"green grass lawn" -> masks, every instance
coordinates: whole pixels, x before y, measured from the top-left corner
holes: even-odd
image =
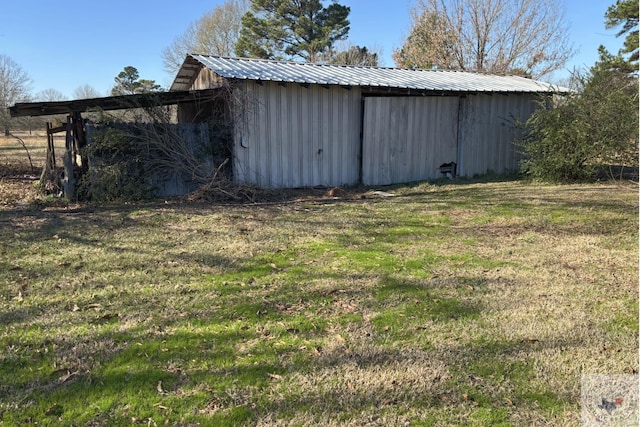
[[[367,193],[346,199],[311,198],[285,203],[254,205],[208,205],[179,201],[113,206],[56,206],[10,203],[0,205],[0,425],[434,425],[580,425],[580,381],[583,374],[629,374],[638,372],[638,186],[603,184],[562,186],[533,185],[519,182],[400,186],[389,190],[393,198]]]

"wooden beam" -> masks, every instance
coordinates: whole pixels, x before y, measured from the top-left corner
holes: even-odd
[[[51,123],[47,123],[48,127],[47,128],[47,134],[53,134],[62,132],[66,131],[66,124],[53,128],[54,127],[49,127]]]
[[[22,103],[18,103],[9,108],[11,117],[44,116],[48,115],[69,114],[77,112],[81,113],[94,109],[106,111],[150,107],[164,105],[171,105],[183,102],[207,100],[211,98],[221,91],[228,91],[228,86],[219,88],[191,91],[154,92],[150,93],[108,97],[65,101]]]

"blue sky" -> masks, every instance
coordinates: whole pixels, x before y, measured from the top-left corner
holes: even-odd
[[[3,1],[0,29],[0,54],[8,55],[26,71],[33,80],[32,93],[54,88],[70,99],[77,88],[88,83],[106,97],[113,85],[113,79],[126,66],[135,66],[139,71],[141,78],[152,79],[164,86],[169,86],[173,78],[163,70],[161,52],[194,21],[224,0],[185,0],[181,2],[161,0],[116,0],[104,1],[68,0],[61,2],[47,0]],[[414,2],[410,0],[342,0],[338,2],[350,7],[351,30],[349,40],[355,44],[375,47],[383,52],[382,65],[393,66],[392,51],[401,45],[409,29],[409,9]],[[623,41],[615,36],[615,30],[604,29],[604,12],[615,0],[565,0],[571,41],[578,53],[570,61],[564,71],[556,72],[550,79],[555,81],[567,77],[572,69],[590,67],[597,59],[597,48],[602,43],[613,52],[617,52]]]

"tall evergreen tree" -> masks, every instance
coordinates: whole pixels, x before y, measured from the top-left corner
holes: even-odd
[[[156,84],[154,80],[140,79],[138,70],[132,66],[126,66],[118,75],[118,76],[114,78],[115,84],[111,91],[111,95],[115,96],[120,95],[125,95],[143,93],[156,92],[162,90],[161,86]]]
[[[346,38],[350,29],[348,18],[351,8],[338,4],[335,0],[325,8],[320,0],[251,0],[251,10],[242,17],[242,29],[235,49],[238,56],[271,59],[301,59],[308,62],[317,62],[321,60],[324,53],[330,50],[335,42]]]
[[[622,25],[622,29],[617,34],[618,37],[626,34],[624,46],[620,51],[621,54],[630,54],[628,60],[636,71],[638,67],[639,51],[639,33],[638,29],[639,19],[639,0],[617,0],[615,4],[609,7],[605,15],[605,25],[608,30]]]

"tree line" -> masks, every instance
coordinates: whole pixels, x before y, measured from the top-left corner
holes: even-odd
[[[396,66],[408,68],[460,70],[515,75],[540,79],[565,66],[574,51],[569,41],[569,30],[563,4],[554,0],[418,0],[411,9],[411,25],[404,41],[392,54]],[[552,109],[544,108],[525,124],[525,137],[519,142],[525,158],[522,169],[532,177],[567,179],[579,178],[580,173],[569,173],[568,168],[585,172],[585,166],[607,159],[635,163],[633,143],[637,144],[638,0],[618,0],[605,12],[605,28],[619,28],[617,36],[625,36],[624,48],[615,55],[600,47],[600,60],[587,72],[576,71],[570,84],[574,87],[572,94],[555,103]],[[228,0],[214,8],[192,24],[162,51],[164,69],[173,76],[188,53],[363,66],[378,66],[381,54],[374,48],[349,43],[351,9],[337,1],[305,0]],[[0,54],[0,107],[8,107],[17,102],[29,100],[63,100],[63,95],[53,89],[29,97],[30,78],[11,58]],[[111,96],[164,90],[152,80],[142,79],[134,66],[127,66],[115,78]],[[86,85],[76,89],[75,98],[98,97],[95,90]],[[8,134],[10,122],[6,108],[0,108],[0,124]],[[563,170],[549,173],[550,163]],[[583,148],[582,153],[574,153],[569,147]],[[636,139],[630,131],[635,125]]]

